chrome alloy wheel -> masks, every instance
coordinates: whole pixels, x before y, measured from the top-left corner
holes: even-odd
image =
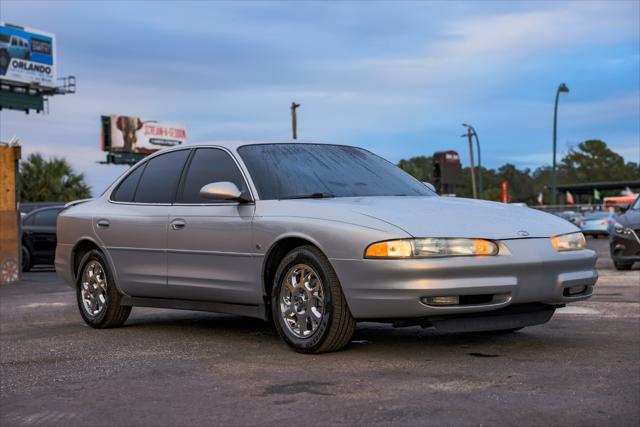
[[[81,284],[81,297],[85,313],[92,317],[96,317],[105,309],[107,300],[107,283],[105,273],[101,264],[97,260],[92,260],[84,267]]]
[[[305,264],[297,264],[288,270],[284,278],[284,282],[279,294],[280,313],[287,328],[292,334],[299,338],[309,338],[317,329],[324,314],[324,292],[322,283],[316,271],[311,267]]]

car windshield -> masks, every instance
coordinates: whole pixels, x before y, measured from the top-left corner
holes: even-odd
[[[10,41],[10,36],[5,34],[0,34],[0,42],[5,42],[5,43]]]
[[[638,197],[637,197],[635,201],[631,207],[632,210],[640,210],[640,196]]]
[[[396,166],[364,149],[347,146],[320,144],[286,143],[282,144],[264,144],[241,146],[238,151],[249,171],[261,199],[266,200],[293,198],[352,197],[373,196],[434,196],[435,194],[422,183],[409,175]]]

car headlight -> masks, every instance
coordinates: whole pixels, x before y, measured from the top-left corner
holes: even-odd
[[[480,239],[452,238],[421,238],[417,239],[404,239],[379,242],[369,245],[365,251],[364,258],[419,258],[434,257],[457,256],[490,256],[497,255],[499,250],[496,243],[488,240]]]
[[[618,234],[625,235],[632,235],[633,231],[629,228],[621,224],[616,222],[614,226],[614,232]]]
[[[584,236],[581,232],[575,232],[566,234],[554,236],[551,237],[551,242],[556,251],[560,252],[567,251],[580,250],[586,248],[586,240]]]

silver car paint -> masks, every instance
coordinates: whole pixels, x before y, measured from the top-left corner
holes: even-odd
[[[248,204],[165,205],[111,202],[108,198],[122,176],[98,199],[63,210],[58,220],[57,272],[73,287],[75,280],[71,260],[75,245],[85,239],[95,242],[106,254],[120,291],[130,296],[172,298],[253,305],[262,303],[266,287],[273,285],[262,280],[267,255],[277,242],[289,237],[305,239],[318,247],[330,260],[339,278],[351,311],[357,319],[400,318],[490,310],[516,303],[537,302],[560,304],[588,298],[597,279],[594,252],[589,249],[558,254],[551,245],[549,236],[579,231],[576,227],[560,218],[531,209],[484,201],[435,197],[375,197],[285,200],[259,200],[253,183],[236,149],[243,144],[207,144],[202,146],[223,148],[235,157],[255,201]],[[363,258],[365,248],[373,242],[407,237],[462,237],[485,238],[499,241],[501,249],[499,256],[401,260],[368,260]],[[458,307],[431,307],[420,302],[421,297],[432,295],[469,295],[489,293],[498,295],[490,304]],[[575,297],[563,297],[564,287],[587,285],[587,292]],[[170,226],[174,219],[184,220],[185,227],[176,231]],[[102,220],[110,221],[109,229],[99,229],[96,224]]]

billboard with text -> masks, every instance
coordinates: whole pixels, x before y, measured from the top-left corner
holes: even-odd
[[[102,116],[102,150],[110,152],[149,154],[161,149],[185,143],[187,138],[186,126],[182,124],[171,122],[146,121],[138,117],[132,116],[109,115],[111,116]]]
[[[55,35],[30,28],[22,27],[0,22],[0,79],[5,83],[15,83],[31,85],[36,84],[46,87],[55,87],[56,83],[55,52]]]

